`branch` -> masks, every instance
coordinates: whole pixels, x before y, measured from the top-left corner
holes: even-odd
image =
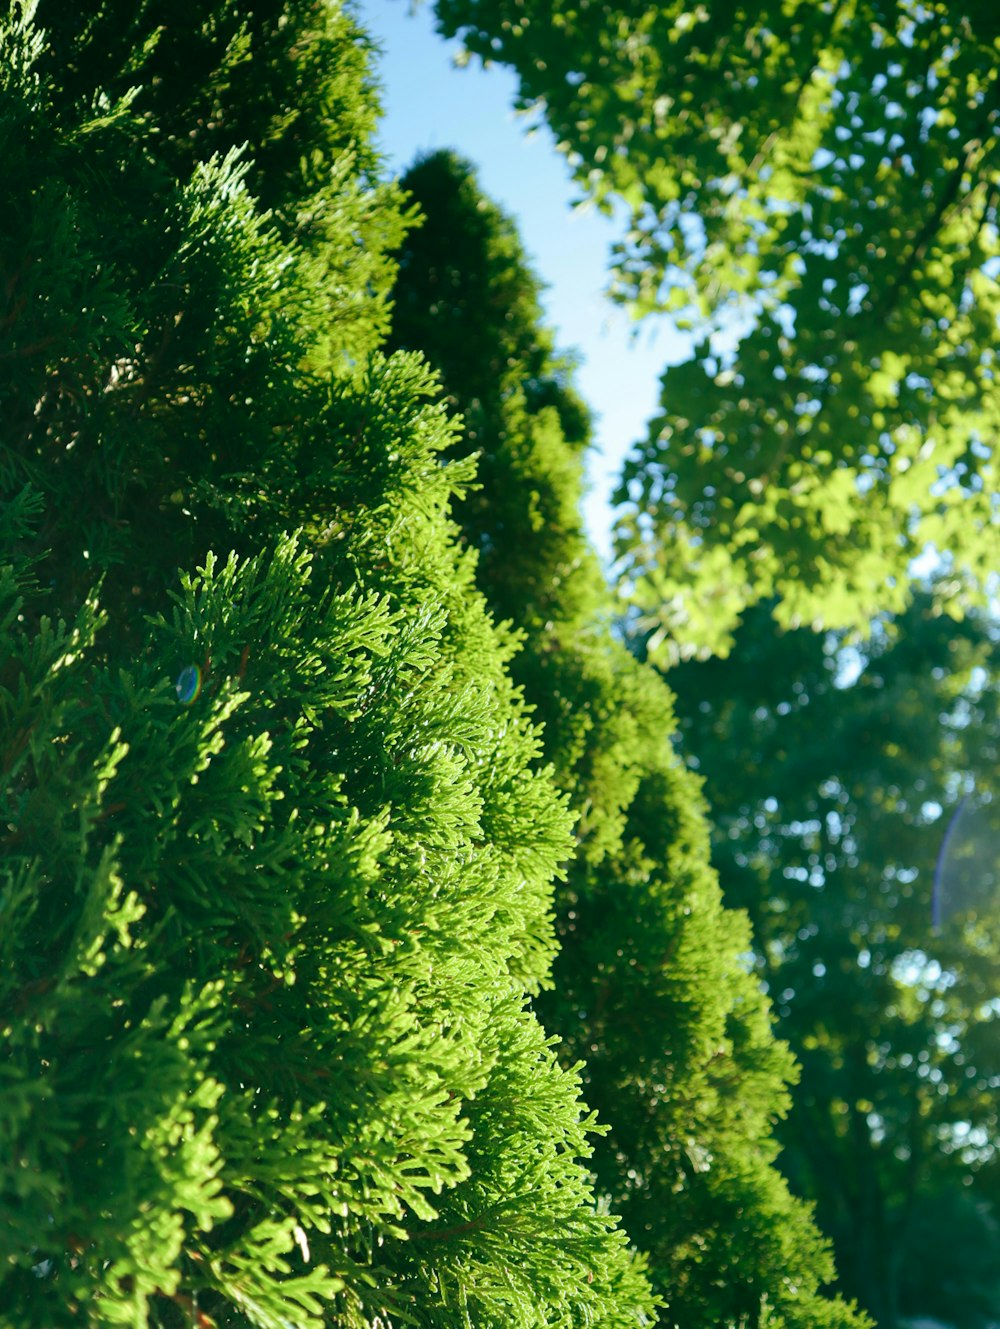
[[[948,211],[957,200],[962,182],[970,170],[975,156],[984,146],[984,137],[988,130],[990,117],[995,107],[991,102],[986,107],[977,129],[976,136],[967,143],[965,154],[951,175],[931,214],[925,221],[913,241],[911,249],[895,278],[887,288],[873,312],[873,319],[884,320],[894,309],[905,286],[919,262],[924,258]]]

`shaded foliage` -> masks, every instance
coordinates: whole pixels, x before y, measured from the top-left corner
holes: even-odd
[[[571,381],[572,361],[555,353],[551,335],[542,325],[539,280],[526,266],[515,226],[478,189],[468,164],[445,152],[416,161],[400,182],[426,212],[423,223],[411,230],[398,254],[399,272],[394,289],[390,346],[419,349],[442,376],[444,398],[463,418],[462,451],[477,455],[477,481],[456,509],[465,536],[479,553],[480,581],[487,586],[496,613],[523,626],[539,627],[582,581],[573,575],[581,561],[593,559],[584,539],[578,507],[581,451],[589,440],[589,414]]]
[[[934,610],[933,595],[920,591],[905,616],[880,624],[870,649],[860,657],[807,630],[780,634],[763,607],[748,615],[728,659],[683,665],[672,671],[684,750],[704,775],[714,824],[713,855],[728,903],[747,909],[753,922],[757,964],[802,1069],[788,1118],[781,1126],[782,1165],[797,1192],[815,1201],[820,1225],[834,1240],[840,1286],[887,1327],[905,1316],[935,1316],[970,1329],[992,1322],[998,1290],[996,1108],[1000,1071],[996,1034],[997,896],[957,897],[942,928],[932,927],[935,876],[950,876],[942,852],[950,820],[963,795],[977,783],[986,798],[995,792],[1000,716],[995,674],[996,632],[977,615],[957,624]]]
[[[7,425],[0,476],[12,492],[27,482],[54,494],[36,544],[50,553],[58,586],[73,604],[98,575],[104,575],[104,600],[142,613],[182,565],[190,567],[212,546],[243,531],[252,550],[264,492],[287,483],[289,440],[319,408],[327,388],[318,370],[333,359],[345,371],[377,343],[389,276],[385,250],[405,229],[396,191],[365,181],[374,160],[369,146],[361,163],[354,142],[373,118],[370,79],[356,28],[337,8],[305,5],[283,18],[280,4],[242,18],[231,6],[201,6],[195,15],[135,14],[143,41],[132,33],[133,6],[67,7],[55,0],[39,9],[38,51],[7,45],[3,148],[12,194],[19,204],[4,211],[0,249],[11,312],[2,329],[5,373],[0,402]],[[303,171],[271,163],[259,171],[243,139],[263,124],[296,125],[305,113],[287,105],[295,78],[311,79],[321,108],[351,103],[342,123],[318,119],[306,143],[286,145],[288,154],[308,150]],[[210,133],[193,72],[210,65],[216,120]],[[257,22],[281,49],[259,62],[251,57]],[[293,63],[300,49],[336,52],[318,68]],[[310,207],[325,218],[319,231],[307,224]],[[273,70],[270,81],[249,75],[260,63]],[[335,354],[328,345],[332,325],[339,340]],[[276,152],[277,127],[265,135]],[[262,208],[259,188],[275,209]]]

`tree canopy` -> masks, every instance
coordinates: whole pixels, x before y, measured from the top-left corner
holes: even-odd
[[[1000,553],[999,485],[991,445],[999,416],[994,349],[1000,300],[997,216],[1000,151],[1000,32],[992,7],[974,3],[769,3],[742,9],[716,0],[701,4],[591,3],[568,7],[535,0],[435,0],[440,27],[483,59],[507,63],[518,73],[520,105],[540,107],[586,196],[624,208],[623,235],[615,253],[615,290],[639,314],[667,310],[697,334],[695,355],[663,376],[662,411],[624,469],[619,542],[631,595],[673,654],[724,649],[744,607],[766,600],[781,623],[863,628],[875,612],[905,607],[910,560],[932,546],[950,567],[939,593],[950,607],[982,599]]]
[[[783,1167],[797,1192],[815,1200],[820,1227],[835,1240],[839,1287],[887,1327],[906,1317],[932,1316],[948,1324],[984,1329],[995,1317],[1000,1259],[997,1092],[1000,1082],[996,995],[1000,940],[996,818],[980,821],[976,883],[962,883],[947,860],[956,813],[972,799],[994,814],[1000,714],[995,666],[997,629],[977,614],[958,624],[935,611],[933,592],[924,589],[899,619],[883,623],[862,657],[807,629],[781,633],[763,606],[748,614],[728,659],[687,663],[671,671],[684,750],[704,777],[713,820],[713,856],[728,902],[750,912],[758,968],[802,1071],[780,1131]],[[934,896],[955,893],[936,910]]]

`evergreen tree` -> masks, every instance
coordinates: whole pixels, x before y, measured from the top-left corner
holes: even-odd
[[[637,314],[669,310],[697,334],[696,354],[664,376],[662,409],[623,475],[620,542],[634,599],[673,652],[724,649],[744,607],[767,600],[782,623],[865,628],[875,612],[901,609],[909,597],[908,564],[929,543],[952,562],[945,602],[984,601],[1000,549],[997,475],[991,442],[999,408],[994,335],[1000,306],[997,199],[1000,182],[1000,32],[994,7],[974,0],[861,0],[848,6],[792,0],[756,4],[614,1],[565,6],[542,0],[435,0],[441,29],[486,61],[504,62],[518,74],[520,105],[541,108],[583,191],[602,204],[620,203],[627,222],[615,253],[616,288]]]
[[[844,1303],[823,1299],[817,1287],[833,1276],[829,1255],[803,1204],[792,1198],[774,1165],[772,1125],[784,1109],[793,1068],[786,1049],[772,1037],[767,1006],[745,961],[751,943],[743,914],[724,910],[708,859],[708,832],[698,785],[672,752],[672,698],[658,675],[632,657],[614,630],[614,606],[580,522],[581,452],[588,439],[565,366],[541,325],[538,290],[512,223],[480,193],[467,162],[439,153],[413,166],[402,182],[419,204],[425,222],[404,241],[394,296],[393,342],[424,351],[441,376],[445,396],[466,416],[466,445],[482,448],[481,488],[458,508],[466,538],[479,552],[478,581],[498,617],[513,619],[523,643],[510,668],[542,723],[543,751],[576,814],[576,849],[556,898],[560,950],[550,986],[535,999],[546,1026],[559,1034],[564,1062],[584,1059],[585,1092],[611,1130],[594,1149],[596,1180],[644,1255],[664,1303],[663,1323],[696,1329],[727,1324],[858,1325]]]
[[[583,536],[579,509],[581,455],[590,438],[589,412],[571,383],[572,360],[556,353],[550,333],[541,326],[539,281],[526,265],[517,230],[481,193],[468,164],[443,151],[418,160],[407,172],[401,184],[426,213],[424,223],[411,230],[397,256],[399,271],[394,290],[390,344],[420,350],[441,375],[444,398],[464,419],[460,453],[476,452],[477,480],[456,509],[465,537],[479,553],[479,579],[498,618],[539,629],[550,616],[567,617],[568,596],[575,596],[574,610],[597,609],[605,594],[598,578],[575,575],[580,564],[594,559]]]
[[[538,741],[505,666],[514,642],[489,619],[447,513],[471,469],[441,462],[456,436],[418,359],[373,354],[385,301],[386,241],[405,227],[393,193],[377,186],[367,132],[371,91],[363,39],[337,6],[101,5],[88,14],[49,0],[36,13],[14,3],[0,30],[0,129],[11,204],[2,211],[3,572],[0,576],[0,750],[3,754],[0,1009],[3,1051],[0,1115],[0,1325],[23,1329],[76,1325],[215,1326],[635,1326],[652,1312],[647,1282],[586,1176],[593,1122],[526,1002],[546,979],[554,953],[550,883],[569,846],[566,802],[537,761]]]
[[[997,834],[995,804],[1000,708],[995,670],[996,629],[975,615],[958,624],[933,610],[933,596],[922,592],[900,620],[882,623],[863,658],[806,629],[781,635],[763,608],[748,615],[728,660],[683,665],[672,671],[685,749],[705,778],[714,823],[713,852],[728,902],[748,910],[753,921],[758,967],[779,1013],[779,1028],[803,1067],[790,1114],[781,1128],[782,1164],[796,1192],[815,1200],[820,1226],[834,1239],[840,1286],[890,1329],[904,1317],[932,1317],[964,1329],[983,1329],[996,1318],[1000,1248],[996,1090],[1000,1080],[995,998],[998,954]],[[963,799],[975,806],[977,794],[985,801],[979,839],[965,836],[980,882],[960,882],[953,819]],[[935,885],[940,926],[933,927]]]
[[[363,37],[337,5],[305,4],[287,13],[276,0],[247,9],[223,3],[137,6],[116,2],[85,8],[49,0],[38,12],[39,47],[27,69],[12,46],[6,71],[10,89],[2,134],[11,190],[22,202],[3,211],[1,242],[11,315],[3,327],[6,374],[1,404],[17,446],[7,445],[2,479],[11,491],[28,482],[53,493],[36,546],[51,553],[59,589],[75,605],[98,574],[104,576],[103,600],[143,610],[176,573],[245,530],[250,551],[273,520],[260,509],[288,487],[290,440],[323,399],[325,380],[304,369],[351,371],[380,340],[390,267],[386,252],[406,227],[397,191],[370,179],[376,161],[368,141],[376,105]],[[299,82],[314,95],[289,97]]]

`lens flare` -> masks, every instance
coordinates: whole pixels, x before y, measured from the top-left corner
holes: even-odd
[[[190,705],[196,700],[200,693],[202,685],[202,670],[196,665],[189,665],[182,670],[177,679],[175,686],[178,699],[182,705]]]
[[[1000,801],[987,789],[975,789],[959,802],[949,822],[938,856],[934,877],[932,922],[938,930],[958,915],[971,915],[981,919],[1000,910]]]

